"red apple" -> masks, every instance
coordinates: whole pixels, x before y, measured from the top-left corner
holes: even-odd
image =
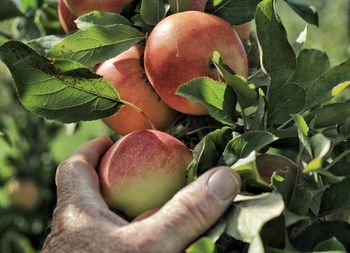
[[[146,73],[151,83],[164,102],[176,110],[185,113],[195,115],[203,115],[207,114],[206,108],[200,103],[175,95],[176,90],[179,86],[192,79],[204,76],[210,76],[211,68],[211,59],[214,51],[218,51],[221,55],[222,60],[226,64],[236,73],[245,77],[248,75],[248,62],[247,57],[240,39],[229,23],[218,17],[210,14],[198,11],[187,11],[174,14],[167,17],[157,24],[151,33],[146,43],[145,55],[144,62]]]
[[[252,24],[251,22],[247,22],[239,25],[233,25],[233,27],[237,33],[241,40],[248,40],[252,31]]]
[[[163,132],[152,130],[143,130],[134,132],[122,138],[110,148],[101,160],[98,171],[99,175],[102,194],[110,207],[124,212],[129,218],[133,218],[148,210],[161,207],[166,202],[178,191],[185,186],[186,169],[192,159],[192,153],[184,144],[175,138]]]
[[[127,106],[122,107],[117,114],[104,119],[104,122],[112,129],[120,134],[124,135],[137,130],[142,130],[152,128],[148,120],[150,120],[156,129],[164,131],[169,129],[175,121],[177,113],[165,104],[154,90],[148,81],[143,68],[141,65],[141,59],[143,55],[143,48],[140,46],[133,46],[133,47],[119,55],[103,63],[97,68],[96,73],[104,77],[111,82],[118,91],[122,100],[126,101],[138,107],[147,115],[148,119],[145,118],[142,114]]]
[[[77,29],[76,23],[74,22],[76,18],[74,15],[67,6],[64,1],[65,0],[59,0],[58,3],[58,15],[60,23],[62,27],[65,32],[69,32]]]
[[[116,12],[120,12],[122,9],[130,0],[64,0],[67,5],[74,15],[78,17],[89,12],[96,10],[101,11]]]

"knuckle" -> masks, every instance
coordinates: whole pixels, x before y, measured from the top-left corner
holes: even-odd
[[[178,213],[179,213],[179,219],[184,219],[184,218],[190,221],[194,226],[193,228],[197,230],[201,230],[202,227],[207,225],[211,222],[212,218],[212,214],[210,206],[207,201],[201,201],[198,199],[193,198],[189,193],[184,193],[177,199],[178,205],[181,209]]]

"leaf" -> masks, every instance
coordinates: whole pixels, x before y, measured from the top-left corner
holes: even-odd
[[[323,252],[326,251],[331,251],[342,252],[346,253],[346,250],[343,244],[338,241],[335,237],[333,237],[329,239],[319,243],[314,250]]]
[[[286,32],[275,11],[275,7],[274,0],[264,0],[258,5],[255,16],[258,39],[262,49],[262,63],[264,68],[271,78],[271,90],[276,90],[282,88],[295,72],[296,65],[296,61],[294,52],[288,41]]]
[[[288,41],[286,32],[275,11],[274,0],[265,0],[258,5],[257,11],[255,16],[257,28],[257,33],[262,52],[261,51],[263,69],[269,74],[271,81],[268,92],[268,114],[267,119],[269,125],[281,124],[290,119],[290,114],[297,113],[301,111],[304,107],[305,99],[305,91],[297,83],[287,82],[294,74],[296,67],[296,61],[294,52]]]
[[[188,248],[187,248],[185,252],[188,253],[214,253],[216,252],[215,248],[215,244],[211,239],[204,237],[202,237],[196,241]]]
[[[163,19],[168,11],[170,7],[167,1],[161,0],[141,0],[141,5],[140,14],[143,20],[149,25],[155,25]]]
[[[77,32],[69,36],[52,48],[49,52],[49,57],[63,58],[77,61],[85,65],[90,66],[94,65],[116,56],[144,39],[144,34],[134,28],[124,25],[118,24],[104,27],[102,26],[96,26],[83,30]]]
[[[326,105],[322,107],[315,112],[313,122],[314,120],[314,126],[316,129],[328,127],[333,125],[342,124],[350,115],[350,101],[346,101],[348,102],[341,103],[337,103]]]
[[[282,196],[284,201],[286,205],[289,205],[291,199],[294,191],[294,186],[296,179],[296,172],[291,168],[286,169],[288,170],[279,170],[275,172],[272,176],[271,183],[272,181],[272,188]],[[281,169],[285,169],[283,168],[278,168]]]
[[[101,26],[105,26],[112,25],[120,24],[128,26],[132,26],[132,24],[128,19],[121,15],[117,13],[105,12],[95,11],[91,12],[79,17],[75,22],[76,22],[77,26],[80,30],[87,29],[97,25]]]
[[[331,185],[330,187],[326,189],[323,195],[320,210],[320,215],[323,216],[329,214],[329,213],[343,210],[348,209],[350,210],[350,178],[346,178],[340,182]]]
[[[8,0],[3,0],[1,1],[0,16],[0,20],[3,20],[14,17],[21,15],[21,14],[13,2],[14,1]]]
[[[230,166],[240,158],[244,158],[250,154],[254,151],[258,152],[279,138],[270,133],[265,131],[250,131],[241,135],[235,134],[232,139],[227,145],[223,154],[224,159],[226,164]],[[233,158],[236,157],[236,159]]]
[[[318,15],[316,8],[313,6],[305,4],[303,4],[295,0],[286,0],[287,4],[302,18],[307,22],[316,26],[319,26]]]
[[[255,151],[252,151],[247,157],[239,159],[236,163],[232,165],[232,169],[233,169],[239,174],[240,174],[242,181],[246,183],[249,186],[260,188],[264,190],[269,190],[270,188],[268,184],[262,179],[259,173],[259,171],[257,167],[256,158],[257,155]]]
[[[229,86],[223,83],[219,82],[207,77],[202,77],[200,78],[193,79],[186,83],[182,85],[177,89],[176,94],[203,104],[207,108],[209,115],[221,123],[229,125],[235,125],[235,113],[236,97],[233,89]]]
[[[228,85],[232,87],[236,94],[241,107],[244,108],[255,105],[258,103],[257,94],[254,85],[248,85],[247,80],[244,78],[235,74],[229,67],[222,62],[219,52],[215,51],[213,55],[212,61],[218,70],[222,74]]]
[[[226,231],[226,233],[236,239],[244,242],[251,243],[248,252],[264,252],[261,244],[260,233],[263,226],[269,221],[281,215],[284,208],[283,198],[278,193],[264,193],[256,196],[244,196],[238,195],[235,200],[235,205],[227,212],[228,225]]]
[[[334,67],[327,72],[320,76],[316,82],[311,85],[307,93],[306,100],[306,105],[311,106],[316,105],[331,97],[332,97],[332,90],[337,86],[342,83],[350,81],[350,60],[349,60],[339,65]]]
[[[310,226],[298,235],[295,239],[291,241],[292,245],[299,251],[304,252],[309,252],[314,250],[319,243],[334,237],[341,243],[342,243],[348,252],[350,251],[350,224],[345,222],[335,221],[333,222],[321,222],[315,223]]]
[[[215,167],[219,162],[220,157],[227,143],[232,137],[232,129],[228,127],[224,127],[224,128],[216,130],[206,135],[196,146],[193,151],[193,159],[191,163],[188,168],[188,172],[187,175],[190,181],[192,181],[205,172],[213,167]]]
[[[64,39],[62,37],[54,35],[50,35],[48,36],[40,37],[40,38],[29,41],[27,44],[29,46],[33,49],[38,53],[45,56],[49,51],[52,47],[56,45]]]
[[[38,1],[36,0],[11,0],[17,7],[22,13],[24,13],[30,9],[37,9],[38,7]]]
[[[231,24],[240,24],[253,20],[257,4],[262,0],[220,0],[222,1],[209,0],[207,4],[207,11],[211,13],[224,19]]]
[[[297,59],[297,67],[295,72],[290,82],[294,82],[305,89],[308,89],[310,85],[316,81],[319,77],[321,75],[330,69],[330,62],[328,56],[323,52],[316,49],[303,49]]]
[[[169,0],[170,10],[171,13],[176,13],[186,11],[188,10],[188,7],[192,1],[190,0]]]
[[[304,173],[299,173],[296,178],[296,182],[294,188],[293,194],[290,200],[289,204],[288,209],[298,215],[305,216],[313,205],[317,204],[317,199],[320,193],[324,192],[324,188],[320,187],[316,182],[314,177]]]
[[[30,48],[19,42],[14,41],[6,43],[0,47],[0,59],[7,65],[15,81],[18,96],[22,104],[30,111],[42,117],[59,121],[66,123],[77,122],[83,120],[93,120],[109,116],[117,112],[122,103],[120,102],[118,92],[104,79],[99,76],[92,73],[77,62],[66,60],[49,60],[39,55]]]
[[[296,55],[299,55],[306,41],[308,32],[308,26],[305,26],[305,29],[298,34],[290,41],[290,45],[292,46],[293,50]]]

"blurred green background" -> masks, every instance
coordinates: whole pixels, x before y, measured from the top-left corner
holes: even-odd
[[[11,76],[5,66],[0,62],[0,253],[39,252],[45,237],[49,231],[49,225],[56,198],[54,182],[54,175],[57,164],[67,157],[82,143],[97,136],[113,134],[100,121],[66,125],[48,121],[31,114],[22,107],[17,98]],[[317,48],[326,52],[330,58],[332,65],[339,64],[350,57],[350,0],[307,0],[301,2],[313,4],[319,12],[319,28],[309,24],[306,48]],[[15,1],[17,8],[8,0],[0,0],[0,43],[7,38],[26,40],[53,33],[57,34],[62,33],[57,20],[56,11],[57,1],[53,0],[42,1],[38,0]],[[278,1],[278,12],[287,30],[290,40],[305,28],[306,23],[298,16],[282,1]],[[12,18],[22,12],[20,17]]]

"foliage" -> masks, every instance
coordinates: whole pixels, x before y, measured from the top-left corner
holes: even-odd
[[[350,251],[350,188],[349,155],[350,119],[348,93],[350,81],[350,59],[328,57],[322,50],[310,48],[310,42],[305,40],[308,30],[301,30],[294,40],[288,35],[291,22],[284,16],[288,7],[289,15],[297,16],[310,24],[310,29],[323,24],[323,19],[312,5],[293,0],[229,0],[215,1],[209,0],[205,11],[221,17],[232,24],[240,24],[255,19],[256,33],[245,43],[250,63],[250,75],[248,80],[233,73],[221,60],[218,52],[213,52],[212,64],[221,76],[220,82],[207,77],[193,79],[176,90],[179,95],[198,101],[208,108],[209,116],[196,117],[184,115],[170,132],[194,149],[194,158],[188,169],[188,182],[193,180],[215,165],[226,165],[239,172],[243,180],[242,191],[232,206],[211,229],[188,248],[186,252],[293,252]],[[82,122],[102,118],[116,113],[125,103],[108,81],[91,72],[95,65],[126,50],[137,43],[145,43],[147,35],[158,22],[172,11],[181,11],[184,7],[175,2],[141,0],[135,9],[123,11],[121,15],[94,11],[77,19],[78,31],[63,36],[57,20],[56,1],[6,1],[7,12],[0,12],[0,19],[5,20],[0,29],[0,58],[10,71],[15,82],[16,94],[8,79],[1,92],[0,151],[0,252],[34,252],[40,249],[55,201],[54,168],[81,143],[95,136],[112,133],[99,122]],[[11,198],[11,180],[32,179],[39,189],[39,202],[30,209],[18,206]],[[5,28],[16,23],[15,33]],[[323,1],[323,8],[336,5]],[[28,110],[41,117],[35,116],[24,110],[20,103]]]

